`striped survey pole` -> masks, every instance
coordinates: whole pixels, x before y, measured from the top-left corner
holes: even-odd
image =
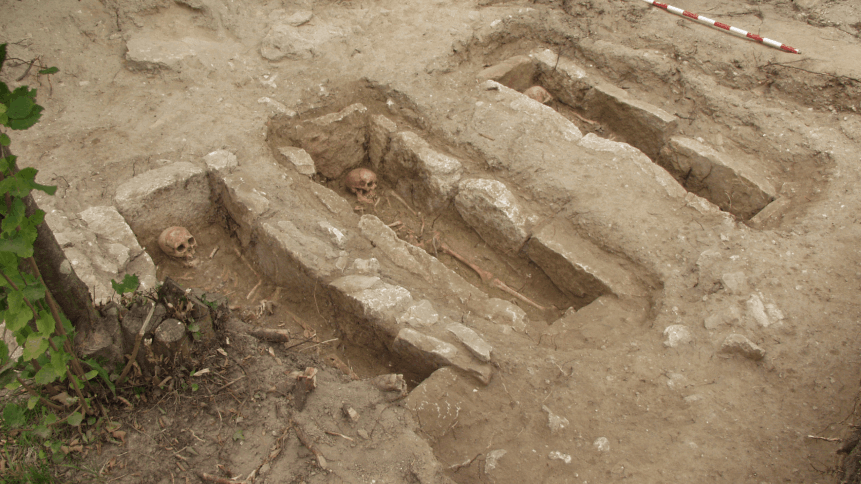
[[[790,53],[800,54],[799,50],[771,39],[765,38],[760,36],[699,15],[694,13],[653,0],[643,0],[656,7],[661,8],[681,16],[686,17],[706,23],[725,30],[730,31],[743,36]]]

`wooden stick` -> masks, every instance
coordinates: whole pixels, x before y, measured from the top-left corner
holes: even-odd
[[[350,441],[354,441],[354,439],[346,435],[331,431],[325,431],[325,433],[330,435],[342,437],[343,438]]]
[[[131,357],[125,368],[123,370],[115,385],[119,385],[123,382],[136,358],[140,348],[141,341],[148,327],[155,310],[156,304],[154,301],[150,310],[138,333],[135,338],[135,343]]]
[[[318,466],[322,469],[327,469],[327,463],[325,458],[316,446],[312,442],[308,436],[300,426],[291,417],[291,423],[301,443],[313,453],[316,457]]]
[[[241,482],[215,476],[199,471],[195,471],[195,473],[202,481],[206,482],[210,482],[216,484],[241,484],[246,481]]]
[[[257,329],[259,330],[250,331],[249,334],[254,337],[263,340],[275,342],[281,342],[285,343],[290,341],[290,334],[288,330],[278,329]]]

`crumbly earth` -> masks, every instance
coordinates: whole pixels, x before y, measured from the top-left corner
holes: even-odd
[[[627,478],[637,482],[841,482],[840,442],[850,438],[857,416],[861,310],[857,297],[861,280],[859,165],[861,136],[861,5],[852,0],[684,1],[677,6],[797,47],[802,55],[789,54],[712,29],[633,0],[579,0],[524,2],[391,1],[47,0],[32,2],[5,0],[0,7],[0,41],[11,43],[9,56],[60,67],[51,79],[25,76],[21,82],[37,86],[45,114],[36,128],[14,135],[12,148],[22,165],[37,166],[41,182],[59,185],[55,207],[75,214],[91,206],[111,204],[116,187],[133,176],[171,162],[192,161],[223,148],[251,161],[264,151],[271,117],[286,112],[330,112],[357,101],[384,103],[367,92],[379,86],[400,104],[399,92],[422,93],[413,121],[431,138],[457,130],[457,101],[482,68],[542,46],[577,60],[633,94],[679,116],[686,136],[700,137],[730,153],[758,154],[777,190],[793,202],[784,215],[758,231],[729,231],[720,222],[692,219],[688,227],[643,226],[649,237],[688,243],[687,252],[651,254],[649,263],[662,278],[663,290],[645,323],[593,332],[578,349],[555,354],[550,343],[522,338],[494,345],[508,355],[488,388],[446,372],[434,375],[407,400],[393,400],[367,381],[353,382],[321,361],[253,343],[237,329],[237,347],[226,349],[245,369],[213,353],[208,361],[229,381],[145,402],[130,415],[113,409],[129,428],[124,445],[88,454],[86,466],[112,482],[194,482],[197,472],[248,476],[276,446],[282,450],[261,474],[265,482],[608,482]],[[157,259],[160,277],[171,275],[192,286],[237,292],[239,304],[259,280],[239,255],[206,273]],[[306,45],[275,62],[261,56],[261,43],[271,25],[311,11]],[[290,370],[320,367],[319,386],[300,413],[278,389]],[[139,44],[182,43],[194,53],[156,65],[130,60],[125,53]],[[736,327],[767,352],[760,362],[718,352],[726,332],[719,325]],[[345,344],[336,350],[364,378],[393,371],[389,363]],[[766,331],[743,322],[752,293],[783,313],[780,326]],[[421,401],[456,394],[464,414],[430,421]],[[324,337],[335,335],[315,300],[289,307]],[[318,446],[330,465],[325,472],[293,432],[277,445],[292,416]],[[579,46],[601,41],[636,50],[635,58],[588,56]],[[236,242],[214,229],[200,235],[202,252],[230,253]],[[687,325],[694,341],[668,349],[663,331],[669,324]],[[702,104],[708,85],[735,88],[738,97]],[[283,312],[259,324],[306,330]],[[747,292],[733,292],[722,274],[744,272]],[[340,407],[347,402],[360,412],[359,423],[348,423]],[[27,66],[8,66],[3,79],[12,86]],[[556,413],[568,420],[565,431],[552,432]],[[724,255],[720,263],[698,256],[709,249]],[[64,479],[88,482],[93,476],[70,472]],[[277,288],[265,284],[257,291],[272,295]],[[605,183],[604,190],[625,190]]]

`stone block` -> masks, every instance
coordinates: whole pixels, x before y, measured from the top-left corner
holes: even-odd
[[[326,241],[312,235],[308,231],[302,230],[289,220],[282,220],[262,223],[259,239],[255,247],[257,254],[258,261],[267,273],[278,283],[280,275],[284,277],[290,277],[290,273],[297,270],[315,277],[327,277],[340,271],[339,265],[346,267],[347,259],[347,254]]]
[[[412,132],[400,132],[393,137],[390,150],[384,158],[386,175],[401,194],[414,202],[419,210],[428,213],[444,208],[455,195],[463,170],[461,162],[455,158],[436,151],[424,140]]]
[[[289,162],[288,166],[292,166],[301,174],[310,177],[316,173],[316,168],[313,160],[309,154],[303,149],[290,146],[286,146],[278,148],[279,153]]]
[[[223,206],[230,214],[233,220],[240,226],[236,233],[244,247],[248,245],[257,220],[270,208],[270,202],[266,195],[258,189],[258,185],[242,173],[236,173],[222,177],[216,186],[216,190]]]
[[[369,119],[369,134],[368,153],[371,166],[375,169],[379,169],[383,159],[384,155],[388,152],[392,136],[397,132],[397,125],[387,117],[380,115],[372,115]]]
[[[585,94],[591,87],[591,82],[587,77],[586,72],[575,62],[564,57],[558,57],[556,53],[548,49],[532,52],[529,56],[535,60],[537,68],[537,79],[540,84],[554,95],[559,101],[572,107],[581,107]]]
[[[459,354],[455,346],[432,336],[429,336],[410,328],[404,328],[399,331],[393,345],[393,351],[408,360],[418,372],[429,374],[441,367],[452,366],[464,371],[477,379],[485,385],[490,382],[492,371],[489,365],[477,363],[469,357]]]
[[[155,241],[163,229],[172,226],[184,226],[190,229],[206,223],[209,213],[212,208],[210,201],[210,187],[204,169],[185,162],[178,162],[140,174],[118,187],[114,199],[117,208],[139,239],[146,245]]]
[[[747,288],[748,286],[745,273],[739,270],[738,272],[726,273],[721,276],[721,282],[726,291],[731,294],[742,294],[747,292]]]
[[[527,329],[526,315],[525,311],[513,303],[509,301],[497,298],[489,298],[486,304],[485,313],[492,322],[510,327],[518,331],[523,331]]]
[[[484,69],[477,74],[477,78],[481,81],[492,80],[512,89],[522,92],[532,86],[536,73],[536,69],[535,65],[530,57],[524,55],[520,55],[508,59],[498,64]]]
[[[659,153],[667,138],[673,134],[678,124],[678,118],[658,107],[632,97],[622,89],[606,83],[598,83],[587,92],[583,100],[583,105],[586,117],[600,122],[606,125],[626,142],[641,150],[653,160],[657,159]]]
[[[723,155],[712,148],[694,139],[674,135],[661,150],[657,162],[673,175],[687,190],[707,199],[724,210],[744,219],[748,219],[760,211],[775,198],[776,193],[771,184],[748,164]]]
[[[778,224],[791,206],[791,200],[783,196],[778,196],[775,200],[770,203],[748,220],[747,224],[751,227],[757,229],[762,229],[769,226]]]
[[[397,322],[401,325],[409,325],[416,328],[422,328],[435,325],[440,319],[440,315],[434,308],[430,301],[424,299],[410,304],[404,312],[397,317]]]
[[[127,42],[126,58],[128,67],[135,70],[166,70],[180,72],[183,66],[183,61],[187,58],[195,56],[195,51],[189,44],[178,40],[166,40],[144,33],[138,33],[131,36]]]
[[[470,179],[461,181],[455,200],[455,206],[461,216],[490,246],[505,251],[517,252],[523,247],[529,236],[529,231],[527,215],[511,191],[500,181],[486,179]]]
[[[154,263],[141,246],[123,216],[112,206],[89,207],[78,215],[87,226],[76,229],[66,226],[55,229],[55,233],[60,235],[60,239],[66,239],[68,243],[62,245],[67,257],[78,275],[89,287],[97,304],[106,302],[114,293],[111,283],[111,279],[121,280],[125,274],[134,274],[138,276],[142,290],[155,288],[156,282],[156,272]],[[55,217],[48,217],[49,225]]]
[[[727,336],[721,346],[720,351],[721,353],[730,354],[738,354],[746,358],[756,361],[762,360],[765,356],[767,352],[744,336],[739,334],[732,334]]]
[[[233,171],[238,165],[237,159],[236,155],[226,150],[216,150],[203,157],[203,160],[207,167],[207,172],[220,172],[229,173]]]
[[[395,320],[397,316],[401,314],[412,300],[410,292],[402,287],[386,283],[374,276],[348,275],[335,280],[330,285],[353,300],[356,315],[372,321]]]
[[[589,302],[603,294],[612,293],[620,297],[646,297],[649,291],[624,267],[628,264],[620,258],[604,251],[576,234],[568,220],[556,218],[533,235],[527,246],[527,252],[531,260],[541,267],[559,289],[572,296]]]
[[[365,159],[367,147],[367,108],[361,104],[357,103],[347,107],[340,111],[299,123],[286,133],[291,143],[304,149],[313,159],[317,172],[330,179],[338,178],[346,171],[362,163]]]
[[[294,60],[308,60],[318,55],[319,45],[327,39],[314,35],[306,29],[300,29],[289,23],[280,23],[272,26],[261,42],[260,49],[260,54],[269,61],[278,61],[283,59]]]
[[[480,335],[470,328],[460,323],[453,323],[446,327],[447,331],[453,334],[476,358],[485,363],[490,361],[491,353],[493,349],[491,345],[486,342]]]

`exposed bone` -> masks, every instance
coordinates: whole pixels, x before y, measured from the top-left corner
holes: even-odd
[[[288,342],[291,340],[289,331],[281,329],[257,329],[259,330],[250,331],[249,334],[254,337],[263,340],[275,342]]]
[[[503,282],[497,278],[491,273],[482,269],[451,249],[447,244],[441,240],[437,233],[433,240],[434,249],[438,249],[455,258],[471,268],[476,272],[484,283],[504,291],[530,305],[542,311],[547,309],[511,288]]]
[[[326,357],[327,361],[333,366],[339,369],[353,380],[360,380],[359,376],[347,365],[339,358],[335,354],[331,354]]]
[[[160,235],[158,239],[158,245],[168,256],[184,259],[191,259],[194,257],[197,243],[195,239],[185,227],[173,226],[165,229]]]

